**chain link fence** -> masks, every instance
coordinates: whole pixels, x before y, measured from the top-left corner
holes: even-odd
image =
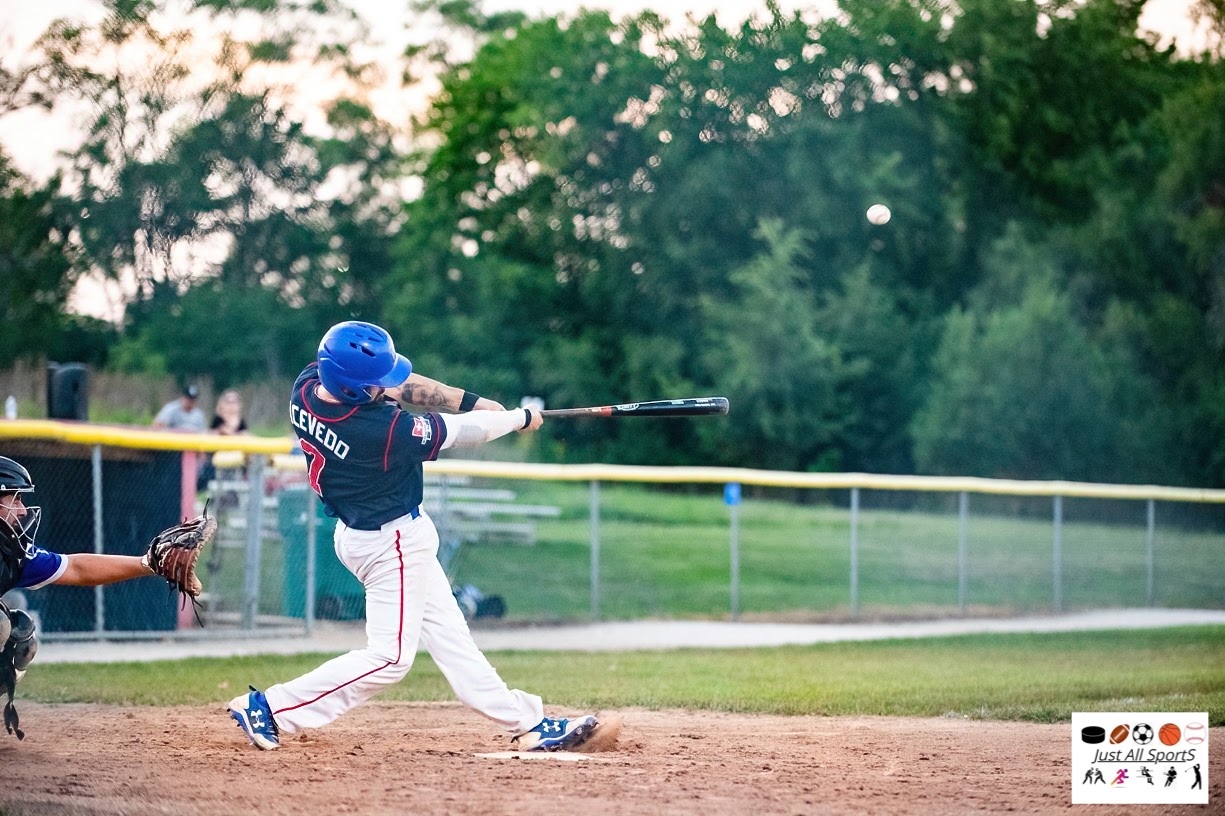
[[[440,531],[439,557],[468,616],[482,624],[653,618],[825,621],[997,615],[1140,606],[1225,608],[1225,491],[1022,483],[956,480],[691,469],[528,465],[452,460],[427,466],[425,510]],[[82,638],[238,637],[309,634],[317,625],[363,625],[363,586],[339,563],[332,546],[334,525],[307,484],[302,456],[270,453],[289,441],[261,440],[262,454],[170,450],[175,439],[146,432],[137,442],[156,438],[166,449],[7,436],[0,449],[28,466],[37,486],[33,499],[45,509],[38,544],[58,552],[142,553],[155,532],[205,508],[218,519],[218,535],[198,566],[205,589],[198,608],[182,605],[162,580],[148,577],[100,588],[52,586],[6,598],[36,613],[47,640]],[[1082,495],[1115,491],[1127,498]],[[742,479],[732,489],[719,476]]]

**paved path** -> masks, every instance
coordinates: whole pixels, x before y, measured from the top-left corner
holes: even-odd
[[[1058,632],[1115,629],[1139,629],[1225,623],[1225,610],[1121,609],[1039,617],[963,619],[885,623],[807,624],[675,621],[606,622],[558,626],[474,628],[474,637],[482,650],[563,650],[594,651],[754,647],[1008,632]],[[365,638],[361,625],[321,624],[313,638],[243,638],[110,642],[57,642],[41,644],[37,660],[42,663],[142,661],[266,654],[339,653],[364,646]]]

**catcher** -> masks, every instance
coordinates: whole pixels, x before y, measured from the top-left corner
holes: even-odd
[[[50,585],[99,586],[135,578],[156,575],[163,577],[172,587],[194,599],[203,589],[193,569],[203,547],[215,533],[216,521],[206,516],[198,517],[159,533],[144,556],[132,556],[77,553],[60,554],[39,547],[34,542],[41,517],[41,508],[26,506],[24,497],[35,489],[28,470],[11,458],[0,456],[0,597],[15,587],[34,590]],[[23,610],[10,610],[0,601],[0,694],[8,694],[3,716],[6,730],[20,739],[24,738],[13,702],[16,683],[22,676],[37,652],[38,640],[33,619]]]

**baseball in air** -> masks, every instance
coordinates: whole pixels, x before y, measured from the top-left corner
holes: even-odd
[[[889,208],[882,204],[874,204],[867,209],[866,216],[868,221],[874,225],[884,225],[891,219],[891,212]]]

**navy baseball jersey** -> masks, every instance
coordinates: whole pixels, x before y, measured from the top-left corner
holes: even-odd
[[[437,414],[414,414],[402,410],[394,401],[388,398],[361,405],[329,403],[318,397],[314,389],[319,383],[317,362],[309,364],[295,381],[290,404],[291,424],[307,457],[309,482],[322,499],[327,513],[340,519],[346,526],[360,530],[378,530],[382,525],[411,512],[421,503],[423,495],[423,462],[435,459],[445,439],[446,427]]]

